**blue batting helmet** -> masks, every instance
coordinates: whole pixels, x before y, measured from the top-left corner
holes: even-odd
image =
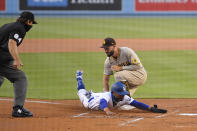
[[[126,89],[125,83],[124,85],[122,82],[115,82],[111,87],[111,92],[114,92],[122,96],[127,95],[129,95],[129,93]]]

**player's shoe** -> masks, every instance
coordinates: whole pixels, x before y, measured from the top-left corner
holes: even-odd
[[[15,117],[33,117],[33,113],[26,109],[22,106],[15,106],[13,107],[12,116]]]
[[[79,70],[77,70],[76,77],[77,81],[79,79],[83,79],[83,71]]]

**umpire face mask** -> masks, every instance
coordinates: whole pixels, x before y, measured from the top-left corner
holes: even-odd
[[[25,24],[24,27],[27,33],[32,27],[32,25]]]

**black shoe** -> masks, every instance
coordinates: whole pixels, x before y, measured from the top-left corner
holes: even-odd
[[[33,117],[33,113],[32,113],[26,109],[22,106],[15,106],[13,107],[12,116],[15,117]]]

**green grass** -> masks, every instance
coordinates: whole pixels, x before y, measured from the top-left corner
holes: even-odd
[[[28,32],[26,38],[103,38],[110,36],[116,38],[197,38],[197,18],[177,18],[179,17],[171,18],[163,17],[141,18],[143,17],[135,18],[87,18],[60,18],[36,18],[39,24],[34,26],[30,32]],[[29,53],[21,54],[22,60],[25,65],[23,69],[26,73],[29,79],[28,98],[55,99],[77,99],[76,88],[75,73],[77,69],[83,69],[85,73],[84,75],[84,79],[87,89],[91,89],[96,92],[102,91],[102,83],[103,65],[105,58],[105,53],[87,53],[82,52],[80,53],[39,53],[33,54]],[[147,83],[138,89],[134,97],[139,98],[197,98],[197,80],[196,82],[197,74],[196,66],[197,64],[197,51],[137,51],[148,73]],[[0,91],[0,96],[9,97],[13,97],[13,86],[6,80]],[[0,17],[0,25],[10,22],[15,21],[16,18],[6,18]],[[113,76],[110,83],[111,85],[114,81]]]
[[[88,90],[92,90],[96,92],[102,91],[102,83],[103,65],[105,58],[105,54],[101,52],[97,53],[82,53],[55,53],[21,54],[21,57],[25,66],[23,69],[26,73],[29,79],[28,98],[55,99],[77,99],[76,90],[76,86],[75,73],[77,69],[84,69],[84,82]],[[197,80],[196,82],[197,74],[196,66],[197,64],[197,51],[137,51],[140,58],[148,73],[148,77],[147,82],[136,91],[135,98],[197,98],[196,91],[197,93]],[[13,96],[13,89],[11,84],[7,80],[0,91],[0,96],[10,97]],[[114,82],[114,78],[111,77],[110,85]]]
[[[197,38],[196,29],[197,31],[197,18],[187,18],[189,17],[183,18],[176,18],[178,17],[172,18],[163,17],[144,18],[138,17],[140,18],[105,18],[107,17],[101,18],[89,18],[91,17],[83,18],[60,18],[36,18],[39,24],[34,26],[31,31],[31,32],[27,34],[27,38],[104,38],[110,36],[116,38]],[[8,22],[15,21],[16,18],[4,18],[0,17],[0,26]]]

